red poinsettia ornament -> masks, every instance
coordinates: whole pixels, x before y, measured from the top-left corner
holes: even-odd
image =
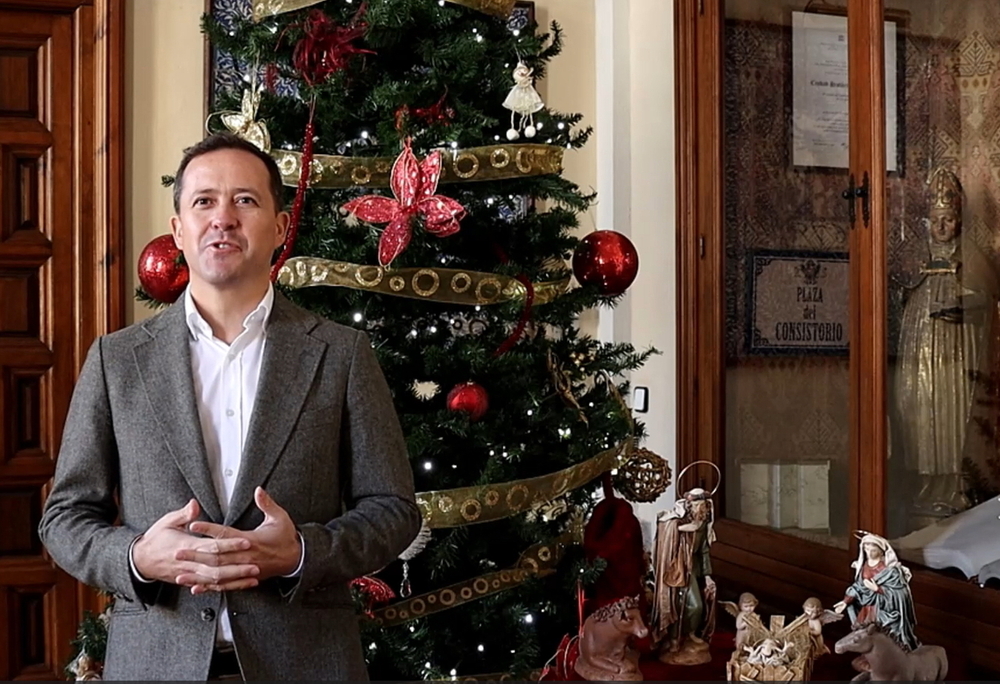
[[[352,200],[344,205],[345,210],[370,223],[388,223],[380,238],[378,256],[380,265],[387,267],[395,258],[405,250],[411,240],[413,219],[419,215],[427,232],[438,237],[445,237],[455,234],[460,228],[459,222],[465,215],[465,208],[454,199],[435,194],[442,169],[441,155],[439,151],[432,152],[422,162],[418,162],[411,149],[411,141],[407,138],[404,142],[404,149],[395,161],[391,171],[390,183],[395,199],[376,195],[368,195]]]
[[[350,586],[358,591],[362,598],[364,605],[364,611],[367,616],[372,617],[374,609],[376,606],[386,603],[395,598],[395,594],[391,588],[384,582],[377,578],[369,576],[364,576],[351,580]]]
[[[357,47],[351,42],[365,35],[369,26],[362,20],[368,6],[364,2],[346,27],[337,26],[321,9],[311,9],[303,23],[295,25],[302,28],[304,35],[295,46],[293,54],[293,64],[300,75],[308,85],[315,86],[324,83],[329,76],[345,68],[350,57],[356,54],[375,54],[373,51]]]

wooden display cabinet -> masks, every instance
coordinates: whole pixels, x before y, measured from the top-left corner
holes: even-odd
[[[793,611],[814,594],[828,606],[840,600],[853,575],[850,564],[857,556],[857,529],[893,537],[903,500],[897,433],[917,418],[895,416],[894,381],[902,312],[909,291],[900,285],[927,245],[927,181],[933,169],[944,166],[963,178],[965,194],[963,239],[977,239],[994,260],[1000,232],[992,217],[999,204],[1000,122],[1000,58],[994,53],[995,1],[843,0],[836,6],[796,0],[675,0],[678,271],[678,470],[698,459],[713,461],[724,471],[712,564],[719,581],[734,591],[751,591]],[[1000,591],[959,574],[911,564],[920,639],[946,647],[953,661],[1000,672]],[[755,463],[805,463],[829,478],[827,504],[813,496],[808,519],[821,529],[790,529],[764,520],[794,520],[764,503],[741,489],[740,476],[767,478]],[[842,157],[828,153],[839,132],[821,112],[837,108],[836,96],[808,89],[825,69],[836,69],[837,39],[844,41],[847,128]],[[794,309],[826,326],[809,345],[774,322]],[[826,269],[828,298],[817,312],[810,299],[816,292],[788,290],[790,268],[814,285],[819,262]],[[836,27],[839,20],[845,30],[828,42],[802,31],[803,22]],[[700,484],[698,474],[678,484],[679,490]],[[836,340],[830,326],[843,326],[844,340]],[[786,267],[772,260],[784,255],[795,264]],[[829,516],[816,515],[816,505],[827,505]],[[762,252],[765,265],[747,267]]]

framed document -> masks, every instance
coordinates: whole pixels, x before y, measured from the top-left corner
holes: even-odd
[[[848,97],[848,20],[843,13],[793,11],[792,16],[792,92],[793,166],[848,168],[849,120]],[[897,170],[898,133],[897,52],[897,22],[889,19],[885,24],[885,91],[887,170],[892,172]]]
[[[847,253],[788,250],[754,250],[747,253],[746,349],[749,354],[819,354],[844,355],[848,353],[849,331],[849,261]]]

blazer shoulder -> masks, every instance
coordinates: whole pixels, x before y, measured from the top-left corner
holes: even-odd
[[[129,350],[136,345],[148,341],[154,337],[157,330],[165,323],[164,318],[168,310],[164,310],[147,319],[139,321],[113,332],[106,334],[95,340],[94,345],[100,342],[104,350],[109,351]]]
[[[363,340],[367,339],[367,334],[364,332],[351,327],[322,318],[317,316],[318,321],[311,334],[329,344],[345,347],[352,348]]]
[[[284,316],[299,320],[304,326],[308,335],[329,344],[341,347],[352,347],[363,339],[367,339],[367,334],[355,328],[332,321],[285,299],[281,304]]]

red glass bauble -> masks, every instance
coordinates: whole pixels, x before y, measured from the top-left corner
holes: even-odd
[[[489,408],[488,394],[482,386],[473,382],[468,382],[456,386],[450,391],[447,397],[447,408],[452,411],[467,413],[472,421],[479,420]]]
[[[166,234],[158,237],[149,242],[140,255],[138,262],[138,277],[143,290],[156,301],[169,304],[175,302],[188,284],[189,272],[181,252],[176,246],[172,235]]]
[[[621,233],[609,230],[599,230],[589,234],[584,238],[575,250],[572,263],[574,275],[582,285],[595,285],[602,295],[617,295],[623,293],[633,283],[638,271],[638,253],[631,241]]]

